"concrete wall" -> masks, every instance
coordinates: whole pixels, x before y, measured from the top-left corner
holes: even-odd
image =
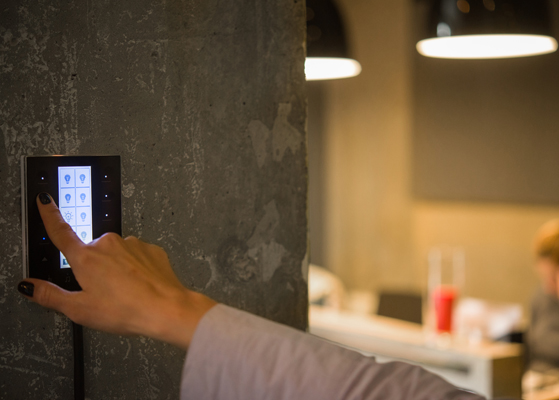
[[[350,289],[377,291],[383,289],[424,289],[426,282],[427,253],[433,245],[461,245],[465,248],[467,265],[465,294],[488,299],[523,303],[526,307],[537,284],[530,252],[531,238],[540,224],[559,215],[559,206],[550,195],[558,184],[556,166],[557,115],[559,54],[538,58],[477,62],[465,62],[423,59],[415,51],[416,27],[424,16],[423,2],[402,1],[337,0],[345,17],[354,55],[363,65],[362,75],[350,79],[319,83],[320,103],[309,95],[309,141],[317,138],[321,143],[309,143],[309,148],[318,147],[325,149],[320,165],[324,190],[321,194],[310,193],[311,262],[321,263],[340,275]],[[434,181],[439,192],[424,197],[412,188],[427,188]],[[438,156],[438,175],[432,176],[433,168],[416,171]],[[310,189],[316,176],[315,160],[310,159]],[[314,217],[315,198],[321,199],[321,216]],[[315,231],[323,228],[322,241],[315,240]],[[461,174],[453,185],[447,179],[457,172]],[[477,163],[476,150],[483,159],[482,169]],[[316,126],[322,127],[321,135],[312,133]],[[559,26],[559,12],[555,6],[555,18]],[[483,193],[489,186],[498,190]],[[506,185],[497,180],[506,177]]]
[[[123,232],[163,246],[183,283],[218,300],[304,330],[307,324],[306,266],[307,250],[306,201],[307,196],[304,75],[305,8],[302,1],[257,0],[253,1],[182,0],[154,1],[6,1],[2,3],[0,15],[0,127],[3,147],[0,156],[0,243],[0,398],[61,399],[72,398],[72,351],[70,323],[64,316],[44,310],[24,300],[15,289],[21,275],[19,158],[26,154],[121,154],[123,165]],[[176,399],[184,354],[172,347],[144,338],[125,338],[85,330],[86,393],[88,398],[151,399]]]

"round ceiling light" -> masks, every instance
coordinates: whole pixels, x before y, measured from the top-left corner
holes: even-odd
[[[416,47],[419,53],[428,57],[456,59],[491,59],[521,57],[539,55],[555,52],[558,47],[557,40],[552,36],[549,5],[546,0],[436,0],[430,14],[427,38],[418,42]]]
[[[509,58],[541,55],[551,53],[556,51],[558,47],[558,43],[553,37],[538,35],[508,35],[503,34],[499,35],[469,35],[426,39],[418,42],[417,47],[418,52],[426,57],[457,59],[486,59]]]
[[[336,6],[332,0],[307,0],[307,57],[305,63],[306,81],[347,78],[359,75],[361,68],[359,62],[350,57],[347,44],[343,22]]]
[[[361,64],[355,60],[347,58],[321,57],[307,57],[305,61],[305,73],[307,81],[316,80],[322,80],[348,78],[359,75],[361,71]]]

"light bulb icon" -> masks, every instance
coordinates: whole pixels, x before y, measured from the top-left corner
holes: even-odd
[[[82,222],[84,222],[86,217],[86,213],[84,212],[83,211],[80,215],[80,216],[82,220]]]
[[[80,177],[79,177],[82,184],[84,183],[86,176],[83,174],[81,174]]]
[[[72,219],[73,215],[71,212],[65,212],[64,217],[64,218],[69,224]]]
[[[66,194],[65,197],[67,203],[69,203],[71,199],[71,195],[70,194]]]
[[[81,193],[80,196],[82,203],[84,203],[86,197],[85,193]]]
[[[87,235],[88,234],[84,231],[82,231],[81,234],[82,239],[85,240]]]
[[[66,182],[66,184],[69,184],[71,177],[71,176],[67,174],[64,178]]]

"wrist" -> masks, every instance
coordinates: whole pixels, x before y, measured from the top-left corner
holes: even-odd
[[[157,306],[158,309],[151,313],[151,320],[145,335],[168,343],[176,346],[186,351],[190,345],[195,332],[202,318],[217,302],[204,295],[184,288],[171,294],[160,302]]]

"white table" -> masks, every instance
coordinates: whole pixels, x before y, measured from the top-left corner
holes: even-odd
[[[443,345],[434,342],[419,325],[384,317],[356,315],[312,306],[310,310],[310,333],[352,349],[356,350],[365,355],[376,357],[379,362],[403,361],[419,365],[441,376],[456,386],[477,392],[489,398],[500,397],[521,398],[522,356],[522,349],[520,345],[504,343],[481,343],[474,346],[461,345],[450,340]]]

